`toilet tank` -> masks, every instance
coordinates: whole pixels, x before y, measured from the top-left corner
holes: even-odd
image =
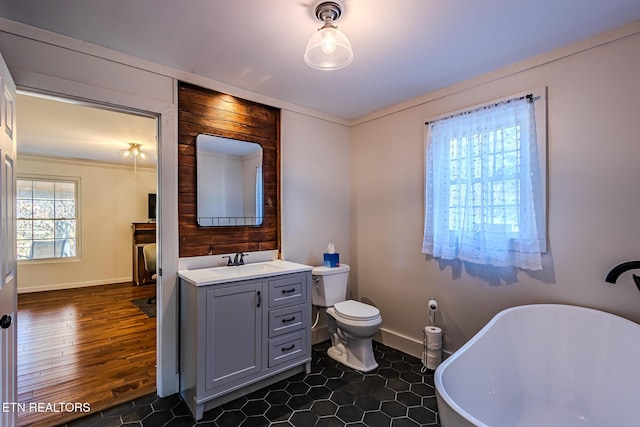
[[[347,285],[350,266],[341,263],[338,267],[333,268],[321,266],[312,268],[312,304],[317,306],[326,307],[332,307],[335,303],[347,300]]]

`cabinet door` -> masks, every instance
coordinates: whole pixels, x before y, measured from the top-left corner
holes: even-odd
[[[261,371],[261,345],[262,281],[248,284],[223,287],[213,286],[206,294],[207,301],[206,352],[206,384],[205,389],[209,389],[240,380]]]

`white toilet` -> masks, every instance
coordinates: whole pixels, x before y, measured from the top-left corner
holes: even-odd
[[[313,280],[312,291],[312,297],[313,305],[327,308],[328,331],[331,336],[332,346],[328,351],[328,355],[335,360],[354,369],[364,372],[371,371],[379,366],[374,357],[372,345],[372,338],[380,328],[382,320],[379,310],[371,305],[352,300],[347,300],[347,285],[350,268],[347,264],[341,264],[337,267],[331,268],[322,266],[313,268],[312,273]]]

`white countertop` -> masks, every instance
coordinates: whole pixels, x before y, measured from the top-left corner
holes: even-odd
[[[283,260],[250,263],[238,266],[227,266],[179,270],[178,276],[192,285],[199,286],[211,285],[272,276],[300,272],[311,271],[313,267],[303,264],[296,263]]]

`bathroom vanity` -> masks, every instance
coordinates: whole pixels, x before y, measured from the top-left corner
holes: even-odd
[[[180,335],[179,340],[180,362],[180,393],[197,421],[205,411],[300,372],[310,372],[311,350],[311,266],[278,260],[235,266],[208,268],[180,271]]]

